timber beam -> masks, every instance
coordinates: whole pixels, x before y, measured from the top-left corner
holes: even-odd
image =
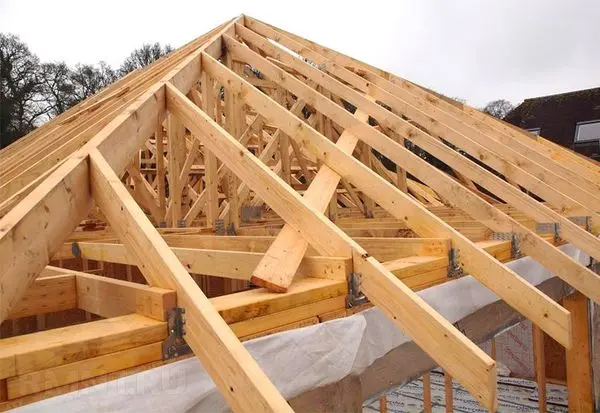
[[[545,241],[536,234],[454,181],[448,176],[376,130],[353,119],[349,114],[323,96],[317,94],[314,106],[347,128],[361,131],[360,135],[366,142],[425,182],[451,203],[469,214],[496,232],[512,233],[519,237],[522,249],[541,263],[594,300],[600,300],[600,277]],[[515,200],[514,205],[524,212],[540,211],[532,216],[539,221],[547,220],[559,223],[562,236],[592,256],[600,258],[600,240],[564,217],[503,181],[464,157],[458,155],[448,147],[366,97],[345,86],[340,82],[302,61],[282,52],[276,52],[274,46],[238,24],[235,29],[247,40],[271,54],[275,54],[307,75],[312,80],[330,89],[375,118],[383,121],[386,126],[416,142],[452,167],[461,165],[470,168],[471,172],[460,171],[475,181],[485,175],[488,182],[494,182],[493,192],[510,200]],[[285,86],[292,92],[306,100],[308,91],[303,83],[288,75],[253,51],[244,47],[228,35],[224,35],[226,45],[232,52],[259,69],[268,77]],[[290,257],[290,253],[280,255],[278,265],[271,264],[273,268],[279,268]],[[485,188],[486,183],[478,181]],[[296,46],[297,51],[303,50]]]
[[[600,165],[384,71],[242,14],[86,100],[0,152],[0,321],[10,337],[0,342],[0,403],[0,408],[109,377],[160,364],[164,336],[186,340],[233,411],[282,412],[292,409],[240,342],[349,315],[375,305],[414,341],[384,356],[358,377],[349,377],[332,393],[311,392],[315,400],[338,400],[343,391],[353,391],[347,407],[359,408],[361,400],[437,365],[458,381],[488,410],[496,410],[496,363],[474,343],[523,318],[531,319],[538,339],[546,333],[566,348],[570,409],[590,408],[588,298],[600,304],[600,278],[575,255],[556,248],[565,243],[600,261]],[[498,301],[453,325],[415,292],[467,274],[498,296]],[[556,277],[536,287],[503,263],[527,254]],[[185,312],[185,330],[173,329],[173,316]],[[84,320],[88,323],[43,331],[52,325]],[[568,284],[579,291],[559,305]],[[310,406],[305,397],[291,403],[300,408]],[[536,342],[538,363],[542,343]]]
[[[306,205],[296,193],[209,117],[202,112],[177,89],[167,84],[167,103],[169,110],[175,113],[192,133],[207,137],[205,143],[240,179],[244,179],[252,189],[315,247],[328,254],[352,251],[355,271],[363,273],[363,285],[368,286],[364,290],[374,304],[381,308],[425,350],[464,384],[482,404],[492,409],[496,406],[495,363],[477,347],[470,346],[456,329],[426,304],[363,249],[323,216]],[[210,56],[203,54],[203,67],[211,66],[210,74],[224,84],[233,85],[233,81],[225,81],[216,69],[220,64]],[[291,136],[307,127],[297,121],[285,132]],[[444,347],[453,351],[438,352],[440,343],[445,343]],[[286,111],[270,99],[266,98],[274,106]],[[423,331],[425,325],[428,331],[425,338]],[[410,319],[400,315],[411,313]],[[243,80],[231,72],[234,79]],[[471,361],[465,364],[466,358]]]
[[[266,254],[260,252],[228,251],[212,249],[203,249],[174,247],[172,250],[189,273],[208,275],[243,280],[250,280],[253,270]],[[351,271],[351,258],[324,256],[306,256],[302,260],[297,272],[298,277],[312,276],[310,277],[344,280]],[[82,242],[74,243],[72,248],[77,252],[77,258],[131,265],[136,265],[135,256],[128,252],[123,244]]]
[[[525,281],[515,273],[501,264],[412,199],[354,158],[346,154],[334,144],[313,129],[305,125],[287,111],[208,55],[203,53],[203,68],[222,83],[237,89],[248,105],[252,106],[267,119],[281,128],[302,146],[340,175],[352,182],[396,218],[404,220],[411,229],[421,236],[448,237],[452,239],[453,247],[460,251],[459,265],[520,311],[566,347],[571,347],[571,328],[569,313]],[[369,126],[357,121],[346,111],[338,107],[340,115],[349,116],[358,131]],[[276,211],[290,224],[292,217],[287,217],[280,211]],[[417,161],[423,161],[423,168],[431,166],[411,153]],[[279,76],[286,76],[277,68],[273,68]],[[306,237],[314,237],[314,226]],[[395,143],[382,135],[391,145]],[[390,156],[390,150],[385,150],[386,156]],[[355,260],[355,270],[360,263]],[[367,129],[366,133],[376,132]],[[513,291],[519,291],[518,297]],[[174,100],[167,97],[168,102]]]

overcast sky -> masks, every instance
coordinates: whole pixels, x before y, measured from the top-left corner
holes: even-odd
[[[103,0],[94,2],[71,0],[0,0],[0,31],[19,35],[42,60],[91,63],[103,60],[117,67],[131,50],[145,42],[158,42],[179,46],[234,16],[244,13],[305,37],[450,96],[466,98],[470,105],[479,107],[491,100],[503,97],[517,104],[525,98],[600,86],[600,0],[478,0],[350,1],[304,0],[291,2],[285,7],[283,1],[199,0],[192,1],[170,0],[154,1]]]

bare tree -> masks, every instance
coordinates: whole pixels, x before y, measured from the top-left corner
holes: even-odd
[[[40,71],[40,75],[43,91],[49,111],[48,112],[49,117],[54,117],[65,111],[78,102],[78,98],[75,95],[75,87],[72,80],[73,73],[69,67],[63,62],[55,63],[42,63]]]
[[[41,93],[41,83],[39,73],[39,60],[17,36],[0,33],[0,148],[6,146],[33,129],[41,122],[41,118],[47,113],[48,108]]]
[[[484,108],[480,109],[485,113],[486,113],[499,119],[503,119],[508,113],[514,109],[514,105],[510,102],[504,99],[499,99],[489,102]]]
[[[162,47],[160,43],[146,44],[132,52],[117,72],[106,63],[102,61],[95,65],[79,64],[71,68],[65,62],[42,63],[17,36],[0,33],[0,148],[5,147],[44,122],[62,113],[79,102],[95,94],[122,76],[134,70],[150,64],[173,50],[168,44]]]
[[[71,79],[74,89],[74,96],[77,102],[83,100],[92,95],[98,92],[116,80],[118,77],[115,71],[106,63],[102,61],[97,65],[79,64],[72,70]]]
[[[137,69],[142,68],[152,63],[161,57],[171,52],[174,49],[169,45],[161,46],[159,42],[152,44],[144,44],[139,48],[134,50],[125,60],[121,66],[119,74],[124,75]]]

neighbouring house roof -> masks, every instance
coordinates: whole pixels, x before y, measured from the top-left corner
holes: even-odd
[[[576,124],[580,122],[600,119],[600,87],[527,99],[508,114],[503,120],[525,129],[541,128],[540,134],[546,138],[566,147],[572,148]]]

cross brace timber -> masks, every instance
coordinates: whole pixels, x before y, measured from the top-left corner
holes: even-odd
[[[326,260],[350,262],[354,273],[360,275],[361,291],[488,409],[496,407],[495,363],[424,302],[389,270],[323,214],[326,207],[333,218],[342,204],[374,214],[380,207],[419,236],[449,239],[457,268],[473,276],[567,348],[572,346],[571,314],[513,272],[478,245],[427,209],[422,202],[440,199],[458,208],[494,232],[518,234],[520,249],[598,303],[599,278],[494,203],[408,151],[403,141],[415,143],[467,179],[480,185],[538,223],[554,222],[557,235],[599,259],[598,217],[600,173],[599,168],[467,108],[457,108],[418,86],[251,18],[239,16],[146,70],[129,76],[101,97],[96,97],[24,139],[41,144],[62,143],[50,156],[29,153],[25,142],[2,152],[2,176],[9,181],[1,189],[0,254],[0,318],[4,321],[31,284],[87,212],[93,199],[123,245],[109,243],[100,247],[128,263],[136,263],[149,285],[177,290],[178,307],[185,308],[187,319],[185,338],[210,373],[230,405],[239,411],[284,411],[290,408],[246,351],[189,274],[184,251],[171,249],[138,204],[144,205],[154,220],[162,217],[173,225],[191,225],[199,215],[210,232],[219,218],[240,232],[239,212],[249,195],[255,207],[266,203],[283,221],[283,229],[263,255],[201,252],[211,259],[236,256],[250,265],[237,275],[281,292],[290,287],[297,276],[314,275],[314,266],[306,274],[298,270],[311,246]],[[399,171],[407,171],[422,182],[420,201],[406,192],[407,182],[395,184],[374,155],[374,149]],[[441,141],[440,136],[506,178],[499,178]],[[140,147],[153,151],[149,171],[142,167]],[[574,215],[590,216],[586,229],[567,219]],[[225,267],[216,275],[237,278],[231,267]],[[510,183],[515,182],[546,201],[520,191]],[[242,73],[245,64],[255,76],[254,83]],[[26,173],[17,173],[18,162],[27,164]],[[67,119],[77,123],[69,130],[64,126]],[[342,276],[352,273],[344,263]],[[118,105],[112,98],[126,95]],[[552,160],[559,155],[564,165]],[[303,188],[303,197],[293,188]],[[206,269],[206,261],[195,264]],[[281,268],[279,279],[272,275]],[[43,179],[33,179],[41,171]]]

